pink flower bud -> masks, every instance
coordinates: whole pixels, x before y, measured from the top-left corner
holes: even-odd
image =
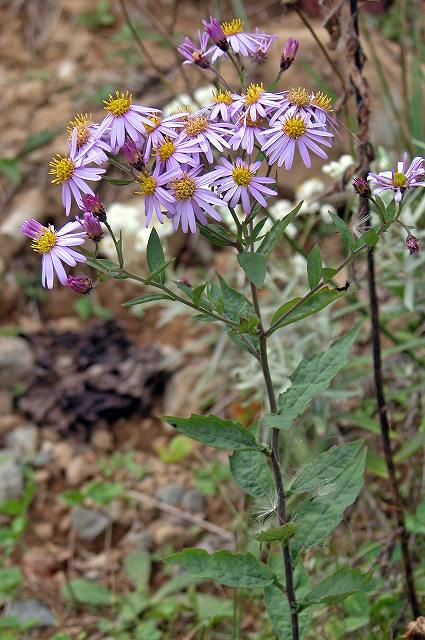
[[[299,41],[291,37],[289,37],[286,43],[281,57],[280,66],[281,71],[286,71],[293,63],[297,53],[299,46]]]
[[[410,254],[411,255],[415,255],[419,254],[420,250],[420,244],[417,238],[412,235],[409,234],[406,239],[406,246]]]
[[[66,284],[67,288],[68,287],[78,295],[85,295],[90,293],[93,288],[93,284],[89,277],[83,276],[68,276]]]

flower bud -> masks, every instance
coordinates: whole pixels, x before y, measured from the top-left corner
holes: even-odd
[[[104,222],[106,221],[106,211],[104,206],[99,196],[97,195],[85,194],[82,196],[83,208],[85,212],[91,213],[99,219],[99,221]]]
[[[99,242],[103,236],[103,230],[99,220],[95,215],[89,212],[85,212],[83,219],[79,219],[80,224],[81,224],[88,237],[95,242]]]
[[[280,71],[286,71],[293,63],[297,53],[299,46],[299,41],[291,37],[289,37],[286,43],[281,57],[280,66]]]
[[[78,295],[85,295],[90,293],[93,288],[93,284],[89,277],[83,276],[68,276],[66,284],[67,288],[68,287]]]
[[[123,146],[122,150],[129,164],[134,168],[139,171],[143,171],[145,167],[145,164],[143,160],[143,157],[140,151],[136,146],[133,140],[127,140]]]
[[[352,182],[353,187],[355,191],[359,196],[367,199],[371,197],[371,190],[369,185],[367,181],[363,178],[355,177]]]
[[[406,246],[410,254],[411,255],[415,255],[419,254],[420,250],[420,244],[417,238],[412,235],[409,234],[406,239]]]
[[[203,20],[203,24],[206,31],[213,42],[223,51],[228,51],[229,45],[226,36],[222,27],[219,21],[214,17],[210,16],[210,21]]]
[[[192,285],[190,281],[185,277],[180,277],[177,282],[180,284],[185,285],[189,287],[192,287]]]

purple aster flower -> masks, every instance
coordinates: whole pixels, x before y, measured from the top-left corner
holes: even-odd
[[[139,138],[139,133],[144,133],[145,130],[139,114],[146,115],[160,110],[133,104],[133,97],[128,91],[119,93],[117,90],[114,96],[110,94],[108,100],[104,100],[105,108],[108,112],[107,115],[99,126],[98,135],[108,131],[110,140],[111,147],[115,150],[119,149],[124,145],[126,132],[133,141],[138,142]]]
[[[184,141],[190,139],[195,144],[199,146],[209,162],[213,163],[213,155],[212,146],[222,152],[225,148],[229,148],[229,144],[225,138],[228,136],[233,125],[225,123],[213,123],[206,115],[190,116],[184,119],[184,125],[178,141]]]
[[[217,90],[213,92],[212,103],[198,113],[201,114],[209,110],[211,120],[216,120],[220,119],[225,122],[229,122],[231,118],[232,112],[233,99],[232,94],[228,91]]]
[[[99,125],[93,123],[92,114],[85,113],[81,113],[76,115],[74,119],[70,121],[68,129],[69,137],[68,142],[71,156],[76,157],[82,157],[86,156],[88,161],[92,161],[99,164],[108,160],[107,152],[111,152],[111,147],[106,141],[102,139],[102,134],[99,134]]]
[[[103,235],[103,230],[98,217],[90,212],[85,212],[83,218],[81,219],[77,217],[77,219],[80,223],[88,238],[90,238],[94,242],[98,242],[102,239]]]
[[[310,93],[304,88],[299,87],[297,88],[292,88],[288,91],[275,93],[280,99],[280,103],[270,116],[270,123],[272,127],[281,116],[288,118],[294,116],[306,117],[319,124],[325,128],[329,125],[336,130],[338,126],[336,119],[330,115],[333,111],[331,98],[321,92],[314,93]]]
[[[299,41],[291,37],[289,37],[286,43],[282,53],[280,64],[280,68],[282,72],[286,71],[293,63],[299,47]]]
[[[258,39],[258,43],[257,48],[255,52],[251,53],[251,57],[259,64],[265,63],[268,56],[268,51],[273,42],[277,39],[277,35],[270,35],[262,32],[261,33],[257,26],[255,34]]]
[[[156,114],[148,118],[142,118],[145,130],[144,135],[145,135],[143,159],[146,164],[152,152],[152,149],[162,143],[166,138],[177,138],[178,134],[175,129],[183,127],[184,123],[184,116],[189,114],[187,113],[179,113],[164,117],[160,114]]]
[[[373,173],[369,173],[368,178],[377,185],[374,189],[374,195],[386,190],[392,190],[395,194],[395,201],[400,202],[407,190],[416,187],[425,186],[425,169],[424,171],[425,158],[416,156],[408,166],[408,153],[403,154],[403,160],[397,163],[397,170],[387,171],[381,172],[377,174]]]
[[[168,208],[169,216],[173,218],[174,229],[178,228],[180,224],[184,232],[190,231],[195,234],[197,220],[203,225],[207,224],[206,213],[214,219],[220,222],[221,218],[212,205],[223,206],[223,201],[208,188],[211,182],[211,172],[200,176],[198,175],[201,170],[200,166],[186,172],[182,172],[171,182],[171,192],[174,196],[175,202]]]
[[[199,44],[199,48],[189,37],[185,37],[184,41],[178,46],[178,50],[181,55],[187,59],[182,64],[194,64],[202,68],[206,69],[210,67],[210,61],[208,57],[210,50],[207,49],[209,38],[208,33],[201,33],[198,29]]]
[[[417,238],[410,234],[406,237],[406,246],[408,250],[410,255],[415,255],[419,254],[420,250],[420,244]]]
[[[67,283],[67,275],[62,262],[74,267],[78,262],[86,262],[86,257],[71,247],[81,245],[85,242],[86,235],[79,222],[70,222],[64,225],[60,230],[56,231],[53,225],[45,226],[34,219],[29,219],[22,224],[21,231],[28,237],[32,239],[31,246],[35,252],[42,254],[42,286],[51,289],[53,285],[55,272],[64,287]]]
[[[68,276],[66,283],[66,286],[79,295],[84,295],[88,294],[92,291],[93,287],[93,283],[92,283],[91,279],[85,276]]]
[[[165,166],[166,171],[178,168],[182,168],[182,165],[196,166],[197,162],[192,156],[195,154],[197,155],[202,152],[202,149],[189,139],[185,141],[176,140],[176,139],[165,138],[162,142],[157,145],[154,150],[157,162],[161,169]]]
[[[269,164],[277,163],[279,167],[285,164],[285,167],[288,171],[292,167],[295,150],[297,146],[299,152],[306,167],[311,167],[310,151],[322,158],[326,159],[327,155],[319,145],[320,144],[331,148],[332,143],[328,138],[333,138],[333,134],[325,130],[322,124],[314,123],[308,116],[294,115],[280,119],[269,129],[265,131],[263,135],[267,141],[262,147],[262,151],[264,151],[268,157]]]
[[[140,150],[136,145],[135,141],[128,139],[124,144],[121,150],[129,164],[134,168],[139,171],[143,171],[145,167],[145,163],[143,159],[143,156]]]
[[[221,26],[228,43],[235,54],[240,54],[243,56],[248,56],[251,54],[255,54],[258,49],[260,38],[259,34],[244,32],[243,29],[243,21],[237,18],[229,22],[223,22]],[[211,63],[213,63],[225,53],[219,46],[215,45],[211,47],[212,55]]]
[[[251,214],[253,204],[252,199],[256,200],[262,207],[267,207],[267,203],[264,196],[274,196],[278,193],[264,185],[276,182],[273,178],[264,176],[257,176],[257,173],[262,163],[259,161],[252,163],[245,162],[242,158],[237,158],[233,164],[226,159],[222,157],[221,162],[223,166],[218,168],[210,174],[214,181],[214,186],[218,186],[218,192],[232,209],[241,201],[244,214]]]
[[[210,17],[209,23],[206,19],[202,21],[206,31],[207,35],[209,36],[216,46],[224,52],[228,50],[229,46],[226,36],[222,26],[218,20],[215,17],[211,16]]]
[[[106,211],[103,203],[98,195],[84,194],[82,197],[82,207],[84,211],[89,212],[96,216],[101,222],[106,222]]]
[[[266,117],[271,110],[276,108],[281,100],[281,95],[268,92],[265,91],[262,83],[260,84],[253,84],[249,85],[244,95],[233,95],[234,102],[232,110],[232,114],[234,115],[241,111],[244,118],[248,116],[253,120]]]
[[[249,155],[253,152],[255,141],[257,141],[261,147],[266,141],[263,135],[264,131],[268,128],[268,121],[264,117],[257,120],[253,120],[248,116],[244,119],[242,119],[236,126],[235,124],[236,133],[230,138],[229,143],[234,151],[240,147],[246,150]]]
[[[79,155],[75,145],[75,141],[77,136],[77,130],[74,128],[72,136],[72,146],[70,156],[63,156],[58,154],[51,160],[49,173],[55,177],[50,181],[54,184],[60,184],[62,188],[62,202],[65,208],[66,215],[69,215],[71,207],[71,200],[73,196],[79,208],[82,208],[81,192],[88,194],[94,195],[93,190],[87,185],[86,181],[97,181],[101,179],[101,174],[105,173],[105,169],[85,166],[93,160],[93,156],[84,157]]]
[[[180,167],[171,170],[161,174],[161,167],[157,164],[152,174],[146,173],[138,177],[139,191],[134,192],[145,197],[145,204],[146,226],[150,225],[149,224],[154,211],[160,223],[164,222],[161,206],[167,211],[174,205],[175,199],[170,191],[166,190],[164,186],[182,173]]]

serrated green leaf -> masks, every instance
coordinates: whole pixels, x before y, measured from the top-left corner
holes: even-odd
[[[322,486],[331,483],[348,466],[351,461],[358,453],[364,444],[364,440],[358,440],[353,442],[332,447],[328,450],[320,454],[307,465],[294,480],[291,486],[291,492],[296,493],[310,492],[318,489]]]
[[[225,586],[247,588],[257,588],[272,584],[276,578],[268,566],[261,562],[250,553],[243,554],[220,551],[210,554],[204,550],[187,548],[164,559],[165,564],[177,564],[187,570],[190,574],[199,578],[214,580]]]
[[[328,287],[324,287],[307,298],[300,304],[302,298],[296,298],[283,304],[275,313],[270,324],[278,323],[278,327],[280,328],[303,319],[318,312],[344,295],[344,293]],[[292,312],[291,310],[294,306],[299,304]]]
[[[173,300],[172,297],[165,294],[151,294],[143,296],[137,297],[123,303],[121,306],[126,307],[138,305],[147,303],[155,301],[166,300]]]
[[[230,470],[234,480],[245,492],[254,497],[265,498],[273,494],[273,489],[274,485],[272,472],[268,463],[266,455],[260,451],[235,451],[229,460]]]
[[[297,527],[296,523],[291,522],[284,525],[266,530],[256,534],[255,537],[256,540],[262,542],[271,542],[278,541],[282,542],[295,534]]]
[[[258,253],[248,252],[245,252],[238,254],[237,259],[239,264],[242,268],[248,278],[256,287],[261,288],[263,285],[267,269],[267,264],[265,256]]]
[[[269,415],[264,417],[264,423],[270,426],[283,429],[288,429],[294,420],[304,412],[313,398],[327,388],[337,373],[347,364],[348,356],[360,330],[359,325],[333,343],[326,351],[319,353],[302,360],[291,377],[292,386],[279,396],[278,402],[279,408],[279,415]]]
[[[298,205],[281,220],[277,220],[269,231],[265,235],[265,236],[257,250],[258,253],[268,257],[282,237],[283,233],[288,225],[297,215],[304,201],[301,201]]]
[[[321,279],[322,273],[322,260],[319,246],[315,245],[309,254],[307,258],[307,269],[309,284],[310,288],[312,289],[318,285]]]
[[[148,267],[152,278],[152,274],[154,273],[164,265],[165,259],[163,248],[158,234],[155,228],[152,228],[147,245],[146,255]],[[165,275],[163,271],[160,271],[157,278],[158,282],[163,284],[165,280]]]
[[[331,604],[340,602],[350,595],[359,591],[369,582],[372,576],[372,572],[364,573],[357,569],[352,569],[348,567],[344,567],[323,580],[314,588],[309,592],[299,604],[299,608],[302,609],[318,604]]]
[[[229,420],[225,420],[213,415],[207,416],[192,414],[190,418],[184,418],[169,416],[164,416],[164,420],[185,435],[210,446],[217,448],[221,448],[234,450],[253,449],[260,449],[253,434],[249,430],[238,423]]]
[[[366,448],[363,448],[346,468],[334,481],[323,487],[314,498],[303,501],[296,510],[295,518],[298,528],[293,538],[291,547],[294,558],[307,549],[321,544],[339,523],[346,508],[352,504],[358,495],[363,485],[363,476],[366,459]]]

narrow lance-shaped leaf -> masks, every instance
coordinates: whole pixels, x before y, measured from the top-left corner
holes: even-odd
[[[257,253],[264,255],[268,257],[282,237],[283,233],[290,222],[295,218],[303,203],[302,200],[295,208],[282,219],[275,222],[270,230],[266,234],[257,250]]]
[[[322,273],[322,262],[320,250],[319,246],[315,245],[309,254],[307,258],[307,269],[309,284],[310,288],[312,289],[318,285],[321,279]]]
[[[316,604],[331,604],[342,601],[350,595],[361,590],[371,579],[372,573],[363,573],[357,569],[352,569],[348,567],[344,567],[320,582],[316,587],[306,594],[304,598],[298,605],[301,610]]]
[[[255,540],[262,542],[271,542],[278,541],[282,542],[295,534],[297,527],[296,523],[291,522],[284,525],[266,530],[260,532],[255,535]]]
[[[155,277],[154,274],[165,264],[165,258],[164,253],[159,236],[155,228],[152,228],[147,245],[146,257],[148,266],[152,279],[156,280],[161,283],[164,283],[165,279],[165,275],[163,271],[159,271]]]
[[[259,449],[260,445],[256,441],[254,436],[249,430],[238,423],[229,420],[225,420],[213,415],[207,416],[192,414],[190,418],[184,418],[169,416],[165,416],[164,420],[170,424],[183,434],[205,444],[214,447],[234,450],[253,449]]]
[[[172,297],[165,294],[148,294],[150,295],[141,296],[130,300],[123,303],[121,306],[126,307],[139,305],[144,304],[151,302],[165,300],[173,300]]]
[[[291,377],[292,385],[289,389],[280,395],[278,400],[279,410],[279,416],[271,415],[265,417],[264,422],[269,426],[285,429],[289,428],[294,420],[305,411],[312,399],[328,387],[335,376],[347,363],[349,353],[359,333],[360,325],[359,325],[333,343],[328,350],[312,356],[301,361],[299,365]]]
[[[291,628],[291,615],[287,597],[275,583],[264,588],[264,593],[265,603],[268,615],[271,621],[278,640],[293,640]],[[294,583],[297,601],[302,600],[305,595],[310,589],[308,580],[308,576],[302,564],[298,562],[295,567],[294,576]],[[299,630],[300,640],[305,637],[310,621],[310,612],[307,608],[299,614]],[[276,570],[276,574],[280,579],[280,573]],[[285,581],[282,574],[283,583]],[[283,567],[281,572],[283,574]]]
[[[301,320],[318,312],[344,295],[344,294],[335,289],[327,287],[323,287],[304,300],[299,297],[293,299],[281,305],[275,313],[271,322],[274,326],[276,322],[276,328],[280,328]]]
[[[166,564],[177,564],[185,569],[192,575],[199,578],[210,579],[230,587],[254,588],[263,587],[273,583],[276,577],[268,566],[261,562],[250,553],[242,554],[225,551],[218,551],[210,555],[206,550],[187,548],[164,559]]]

